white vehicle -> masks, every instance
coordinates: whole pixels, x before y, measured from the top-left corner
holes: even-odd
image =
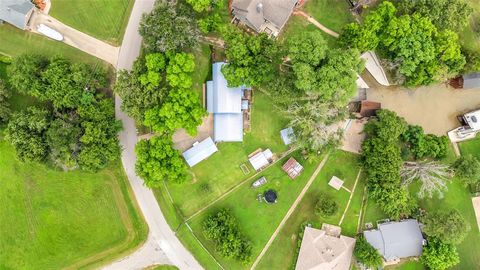
[[[63,35],[62,35],[57,31],[49,27],[44,24],[39,24],[37,27],[37,31],[42,34],[50,38],[58,41],[62,41],[63,39]]]

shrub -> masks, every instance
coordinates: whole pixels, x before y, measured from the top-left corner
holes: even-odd
[[[425,225],[423,230],[428,236],[433,237],[440,239],[445,243],[453,244],[457,244],[461,243],[466,236],[470,229],[470,225],[457,210],[453,209],[449,211],[442,211],[432,212],[426,215],[423,221]]]
[[[319,198],[316,203],[315,206],[315,212],[316,214],[321,216],[328,217],[334,215],[338,210],[338,205],[331,196],[330,196],[326,194],[320,194]]]
[[[223,209],[209,216],[203,223],[203,232],[206,238],[214,241],[216,246],[216,250],[223,256],[227,258],[232,258],[247,264],[251,257],[251,243],[240,233],[237,222],[233,215],[226,209]]]
[[[382,266],[383,262],[383,261],[380,254],[379,253],[374,247],[369,244],[363,236],[361,236],[357,239],[354,250],[354,255],[357,259],[360,262],[366,266],[370,268],[378,268]]]
[[[460,262],[459,256],[455,246],[452,244],[448,244],[441,241],[435,238],[429,239],[429,241],[427,246],[423,249],[423,253],[421,257],[421,262],[430,269],[443,270],[452,267]]]
[[[467,185],[471,184],[474,185],[480,182],[480,161],[475,157],[471,155],[465,155],[467,156],[462,156],[458,158],[452,166],[455,171],[456,176],[462,179],[463,183]]]

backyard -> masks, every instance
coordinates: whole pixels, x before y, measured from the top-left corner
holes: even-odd
[[[110,43],[115,46],[119,46],[121,44],[126,26],[128,22],[129,16],[135,0],[117,0],[113,1],[109,0],[83,1],[59,0],[51,0],[52,6],[49,15],[74,28],[92,36]]]
[[[360,161],[357,155],[338,150],[331,154],[326,164],[305,196],[293,214],[282,229],[270,248],[258,265],[258,269],[292,269],[296,261],[296,253],[297,247],[301,240],[299,236],[302,224],[309,223],[315,227],[320,228],[322,223],[326,223],[334,225],[339,225],[340,220],[349,198],[350,194],[346,191],[342,189],[338,191],[327,185],[330,178],[335,175],[345,181],[344,186],[351,190],[352,189],[360,168]],[[354,237],[357,231],[357,227],[365,184],[363,176],[361,176],[354,192],[352,200],[341,225],[343,234],[347,236]],[[339,205],[338,212],[333,216],[326,218],[315,215],[314,206],[318,198],[320,193],[327,194],[331,196]]]
[[[469,26],[464,29],[460,34],[460,39],[464,46],[472,50],[478,50],[480,47],[480,2],[477,0],[469,0],[467,1],[474,10],[474,12],[470,20]]]

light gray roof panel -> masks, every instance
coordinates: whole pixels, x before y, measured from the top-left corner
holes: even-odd
[[[463,88],[465,89],[480,88],[480,73],[474,73],[472,74],[471,74],[463,76],[463,82],[464,80]]]
[[[214,138],[215,142],[239,142],[243,141],[243,113],[235,113],[233,114],[214,114]]]
[[[33,9],[34,5],[30,1],[24,0],[0,0],[0,20],[4,21],[17,27],[21,29],[26,29],[26,17],[31,10]]]
[[[189,166],[192,167],[210,156],[214,153],[218,151],[218,150],[211,137],[208,137],[208,138],[199,143],[186,151],[182,154],[186,161]]]

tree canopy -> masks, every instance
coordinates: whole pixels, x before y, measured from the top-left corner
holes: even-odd
[[[424,226],[423,230],[428,236],[437,238],[442,240],[443,242],[451,244],[458,244],[462,242],[470,229],[470,225],[458,211],[454,209],[447,211],[437,211],[428,213],[424,219],[422,220],[425,226]]]
[[[465,0],[414,0],[416,1],[408,0],[396,0],[400,14],[418,14],[431,20],[432,23],[440,30],[445,30],[447,29],[455,31],[463,29],[468,23],[473,10]]]
[[[144,180],[146,185],[151,188],[160,187],[163,181],[167,181],[176,183],[180,183],[184,181],[186,177],[186,166],[178,150],[174,149],[171,139],[168,135],[154,137],[148,140],[142,140],[136,144],[135,151],[137,156],[136,169],[137,174]]]
[[[230,87],[237,87],[242,85],[253,86],[259,86],[273,78],[276,69],[281,60],[281,52],[279,47],[276,42],[263,33],[258,35],[249,35],[234,27],[230,27],[225,29],[222,34],[225,41],[225,52],[228,63],[222,67],[222,72],[226,79]]]
[[[185,49],[194,47],[198,43],[199,33],[194,14],[181,3],[164,3],[161,1],[157,1],[155,7],[150,13],[143,16],[140,26],[139,31],[143,38],[145,48],[150,52],[179,52]]]
[[[427,246],[423,248],[423,253],[420,259],[422,263],[430,269],[440,270],[444,270],[454,266],[460,262],[460,258],[455,246],[452,244],[445,243],[440,240],[435,238],[430,238]]]
[[[48,59],[41,56],[31,55],[24,55],[15,59],[9,72],[12,86],[19,92],[33,96],[47,103],[52,110],[47,110],[32,108],[14,115],[7,128],[7,135],[15,148],[19,159],[26,160],[42,161],[48,156],[54,164],[66,170],[74,169],[79,167],[85,170],[94,171],[106,167],[109,161],[117,159],[120,153],[117,135],[121,128],[121,123],[115,119],[113,101],[98,93],[106,86],[107,79],[103,70],[83,64],[72,64],[68,61],[59,57]],[[32,67],[32,63],[40,65]],[[35,88],[30,88],[31,83]]]
[[[11,112],[10,108],[9,99],[11,95],[10,91],[7,88],[3,80],[0,79],[0,123],[5,122],[9,117]]]
[[[452,166],[455,171],[455,174],[467,185],[472,184],[476,184],[480,183],[480,162],[477,158],[472,155],[463,155],[457,159]]]
[[[379,5],[378,9],[368,14],[362,26],[355,23],[350,24],[345,27],[340,39],[342,44],[354,47],[364,51],[377,49],[381,55],[388,59],[397,72],[396,80],[408,86],[427,85],[434,82],[454,77],[462,70],[466,62],[461,50],[457,34],[450,30],[440,30],[426,17],[419,13],[396,16],[396,8],[391,2],[385,1]]]

